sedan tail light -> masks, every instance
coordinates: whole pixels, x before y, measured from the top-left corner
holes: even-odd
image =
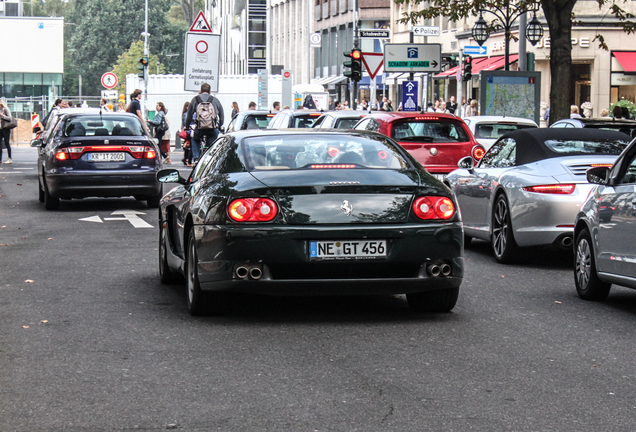
[[[447,220],[453,217],[455,213],[455,206],[452,200],[446,197],[434,196],[427,196],[425,197],[420,197],[415,200],[412,207],[415,214],[418,218],[425,220],[438,219]]]
[[[273,220],[278,213],[278,208],[276,204],[272,199],[266,198],[240,198],[232,201],[228,208],[229,217],[236,222],[265,222]]]
[[[543,185],[523,187],[524,191],[537,193],[558,194],[570,194],[574,192],[575,188],[575,184],[556,184],[552,185]]]

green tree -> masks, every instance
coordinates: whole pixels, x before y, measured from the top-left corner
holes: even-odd
[[[137,68],[139,65],[139,59],[143,57],[144,49],[144,45],[143,41],[138,41],[132,43],[129,49],[127,50],[118,57],[116,64],[112,67],[112,71],[118,76],[118,84],[117,89],[121,91],[125,91],[125,79],[127,74],[136,74],[140,72]],[[158,56],[151,53],[149,55],[149,67],[150,73],[156,73],[157,63],[159,60]],[[159,73],[165,73],[165,66],[160,63],[159,66]]]
[[[66,50],[64,93],[75,95],[78,91],[77,75],[81,75],[83,84],[82,93],[89,95],[98,95],[102,87],[100,81],[102,74],[111,70],[118,60],[119,56],[130,48],[132,44],[142,40],[141,34],[144,30],[144,0],[73,0],[70,9],[66,15],[66,21],[76,25],[65,28]],[[173,73],[183,73],[183,60],[184,30],[169,21],[167,14],[171,6],[171,0],[153,0],[149,5],[149,47],[151,52],[156,53],[166,72]]]
[[[551,79],[550,102],[550,123],[569,117],[569,110],[570,106],[569,93],[562,90],[571,88],[571,75],[570,71],[572,62],[571,49],[571,36],[574,20],[573,9],[578,0],[470,0],[466,1],[448,0],[394,0],[397,4],[401,4],[426,5],[422,9],[411,12],[406,12],[399,22],[416,24],[420,18],[426,19],[442,16],[446,17],[451,21],[458,21],[465,18],[477,16],[479,11],[490,10],[514,10],[521,12],[536,9],[540,5],[543,10],[550,34],[550,67]],[[618,4],[622,0],[596,0],[600,9],[609,7],[609,11],[618,19],[619,23],[628,34],[632,33],[636,30],[635,25],[631,20],[635,16],[621,8]],[[502,23],[494,20],[490,26],[495,29],[502,29]],[[601,46],[605,46],[602,35],[598,35]]]

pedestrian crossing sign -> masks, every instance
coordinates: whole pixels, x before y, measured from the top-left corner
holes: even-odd
[[[203,12],[199,10],[199,13],[193,23],[190,29],[190,32],[195,32],[212,33],[212,30]]]

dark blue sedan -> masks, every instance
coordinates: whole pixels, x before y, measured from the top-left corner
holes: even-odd
[[[60,199],[95,197],[121,197],[132,196],[139,200],[145,200],[149,207],[156,208],[162,195],[161,183],[157,181],[156,174],[162,167],[158,146],[138,117],[132,114],[118,113],[103,114],[96,110],[85,110],[70,109],[61,110],[54,125],[49,125],[41,138],[32,141],[31,146],[38,148],[39,201],[44,202],[46,209],[53,210],[59,207]]]

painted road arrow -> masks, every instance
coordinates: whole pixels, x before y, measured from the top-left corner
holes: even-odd
[[[153,226],[149,224],[139,217],[138,215],[144,215],[144,212],[140,212],[133,210],[118,210],[110,214],[113,215],[120,215],[124,217],[116,217],[104,218],[104,221],[129,221],[134,228],[153,228]],[[103,223],[102,219],[98,216],[93,216],[79,219],[81,221],[85,221],[99,223]]]

